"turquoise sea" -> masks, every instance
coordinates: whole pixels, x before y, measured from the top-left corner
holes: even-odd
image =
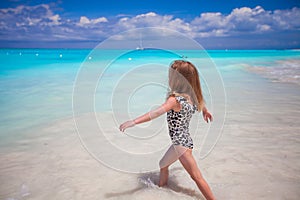
[[[72,114],[72,99],[73,85],[75,81],[77,73],[84,61],[89,61],[89,55],[92,50],[88,49],[80,49],[76,50],[66,49],[0,49],[0,56],[1,61],[0,68],[0,100],[1,104],[0,111],[0,137],[6,137],[12,135],[21,135],[23,131],[42,124],[68,116]],[[300,56],[300,51],[295,50],[211,50],[207,52],[215,64],[221,75],[224,80],[225,87],[237,87],[239,80],[243,79],[246,75],[259,79],[263,77],[271,81],[286,83],[291,85],[291,87],[296,87],[292,84],[300,85],[300,68],[299,64]],[[118,68],[114,68],[112,73],[129,70],[132,65],[128,62],[127,58],[132,57],[132,61],[142,59],[144,63],[152,63],[155,61],[164,65],[168,65],[172,60],[181,58],[174,54],[164,51],[154,54],[151,50],[139,51],[129,51],[131,55],[126,55],[117,59],[125,64]],[[101,68],[101,60],[96,58],[91,58],[100,65],[96,67]],[[101,50],[99,54],[103,55],[110,54],[110,51]],[[263,82],[259,82],[255,87],[264,87]],[[194,52],[194,57],[198,56],[197,52]],[[111,77],[114,75],[110,76],[111,81],[116,81]],[[120,55],[113,52],[112,55]],[[107,57],[101,56],[102,59]]]
[[[5,185],[0,186],[0,199],[20,198],[20,189],[22,198],[47,199],[44,195],[56,191],[58,195],[53,199],[76,199],[100,197],[111,199],[119,199],[120,195],[125,195],[124,199],[143,199],[145,194],[149,199],[157,198],[150,192],[157,189],[152,187],[152,178],[155,179],[156,175],[143,175],[136,197],[130,195],[134,190],[135,184],[129,184],[124,193],[117,191],[117,187],[109,183],[111,190],[103,185],[99,190],[100,194],[93,196],[98,190],[88,190],[83,179],[78,180],[82,188],[92,193],[75,193],[81,191],[73,181],[75,175],[65,169],[71,164],[64,160],[65,156],[59,148],[69,144],[57,140],[57,145],[50,150],[45,148],[50,147],[51,142],[36,143],[33,154],[23,155],[22,151],[30,151],[30,141],[36,141],[30,136],[38,134],[46,141],[50,130],[58,134],[73,126],[71,119],[69,127],[62,125],[64,121],[73,118],[73,114],[78,115],[94,111],[109,113],[120,112],[120,118],[125,119],[147,111],[163,102],[167,91],[167,77],[169,64],[176,59],[184,59],[199,62],[198,69],[202,78],[201,82],[208,107],[215,115],[218,123],[218,108],[215,104],[224,104],[225,113],[223,133],[212,156],[204,161],[204,172],[212,183],[213,190],[223,199],[273,199],[279,195],[280,199],[296,199],[299,195],[299,155],[300,129],[298,121],[300,116],[300,50],[209,50],[205,52],[193,50],[175,52],[155,49],[135,50],[51,49],[0,49],[0,144],[1,160],[6,163],[0,170],[0,182]],[[34,152],[41,150],[48,152],[42,155],[50,155],[46,158],[60,163],[50,165],[65,175],[63,181],[59,176],[51,182],[50,189],[44,194],[39,185],[47,187],[49,183],[47,178],[37,181],[29,171],[34,168],[42,160],[25,164],[21,161],[14,165],[14,160],[28,158],[35,159]],[[173,188],[176,192],[165,194],[165,190],[159,191],[163,197],[173,198],[193,199],[197,197],[193,192],[188,192],[174,183]],[[124,183],[131,178],[136,178],[129,175],[119,175],[103,169],[107,174],[101,174],[102,179],[109,180],[108,174],[121,179],[120,183]],[[224,89],[222,98],[212,99],[214,91],[210,84],[215,82]],[[49,177],[57,173],[45,167],[39,174]],[[20,170],[27,174],[20,180],[11,174]],[[261,188],[268,188],[264,191],[270,190],[269,196],[255,187],[256,183]],[[88,102],[90,93],[94,97],[88,106],[83,102]],[[65,187],[61,188],[55,185],[56,180]],[[69,159],[75,161],[77,155],[70,155]],[[274,179],[272,175],[283,177],[279,181]],[[78,160],[78,174],[82,162]],[[210,79],[210,70],[216,79]],[[77,85],[79,81],[81,87],[77,92]],[[135,88],[129,92],[125,88]],[[257,196],[249,192],[255,190]],[[273,171],[268,171],[273,164]],[[88,75],[80,77],[79,73]],[[250,174],[250,171],[259,175]],[[204,65],[209,62],[209,67]],[[263,177],[263,181],[257,177]],[[232,174],[235,178],[231,179]]]

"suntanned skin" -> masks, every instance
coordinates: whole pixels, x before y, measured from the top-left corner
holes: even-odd
[[[200,190],[207,200],[215,200],[215,199],[210,188],[205,180],[202,175],[192,154],[192,150],[178,145],[172,145],[178,147],[172,147],[168,150],[165,156],[169,153],[168,152],[173,150],[171,148],[175,148],[177,152],[180,152],[179,156],[172,158],[170,162],[165,166],[161,166],[160,173],[160,179],[158,185],[161,187],[166,185],[168,180],[169,172],[168,167],[174,162],[178,159],[194,181],[197,185]],[[143,123],[154,119],[171,110],[173,110],[176,112],[180,111],[181,107],[180,103],[176,101],[175,97],[170,96],[160,107],[141,116],[133,120],[124,123],[120,125],[120,131],[124,132],[128,128],[133,126],[137,124]],[[202,110],[204,120],[207,122],[212,121],[212,115],[206,110],[205,106]]]

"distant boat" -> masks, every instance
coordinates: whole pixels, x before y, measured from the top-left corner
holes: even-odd
[[[136,50],[144,50],[144,48],[140,46],[136,47]]]

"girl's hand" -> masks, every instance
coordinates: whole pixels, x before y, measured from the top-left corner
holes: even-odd
[[[128,129],[127,128],[135,126],[135,124],[134,120],[129,120],[131,121],[128,121],[120,125],[119,130],[123,132],[126,130],[124,129]]]
[[[212,117],[211,113],[209,113],[206,109],[204,110],[203,111],[203,117],[204,119],[207,123],[213,121],[213,117]]]

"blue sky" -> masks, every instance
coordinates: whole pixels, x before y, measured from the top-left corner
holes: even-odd
[[[73,0],[45,1],[30,0],[26,1],[16,0],[8,0],[0,2],[0,47],[56,48],[91,48],[110,36],[130,29],[146,27],[161,27],[178,31],[202,44],[205,48],[212,49],[273,49],[300,48],[300,0],[267,0],[263,1],[253,0],[184,0],[110,0],[106,1],[92,0],[86,0],[82,3],[77,3]]]

